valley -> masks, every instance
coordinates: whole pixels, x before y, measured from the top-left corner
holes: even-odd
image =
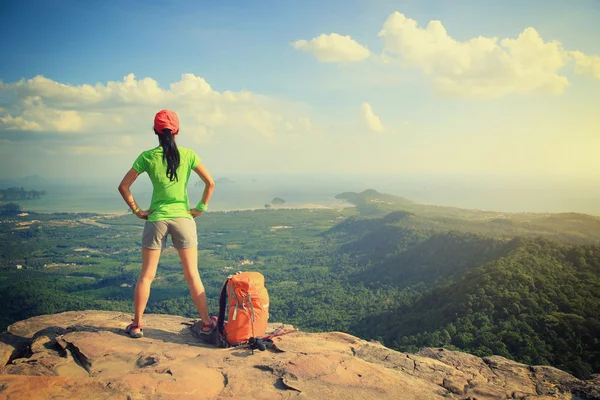
[[[270,320],[287,322],[307,331],[344,331],[402,351],[418,351],[420,347],[437,346],[467,351],[480,356],[496,354],[527,363],[556,366],[583,378],[600,371],[600,218],[581,214],[512,214],[425,205],[371,190],[358,193],[343,193],[337,196],[355,206],[338,209],[272,209],[205,213],[197,219],[199,246],[199,270],[207,291],[211,313],[217,312],[217,297],[226,276],[239,270],[255,270],[264,274],[271,299]],[[65,213],[43,214],[3,210],[0,227],[0,287],[3,305],[0,311],[0,328],[5,329],[10,323],[35,315],[90,309],[132,312],[133,291],[141,265],[141,230],[144,222],[131,215],[69,214]],[[146,312],[198,317],[189,295],[176,252],[171,246],[163,252]]]

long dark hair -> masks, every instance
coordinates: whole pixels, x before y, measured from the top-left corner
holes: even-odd
[[[163,129],[162,133],[160,133],[155,130],[155,134],[158,136],[160,144],[163,150],[163,160],[165,160],[167,164],[167,169],[166,174],[167,178],[171,181],[178,181],[177,170],[180,164],[180,156],[179,151],[175,142],[174,137],[170,129]]]

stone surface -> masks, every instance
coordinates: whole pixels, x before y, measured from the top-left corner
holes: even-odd
[[[0,342],[0,369],[2,369],[9,361],[15,349],[13,346],[2,342]]]
[[[582,381],[564,372],[551,367],[523,365],[497,356],[481,358],[463,353],[434,348],[423,349],[417,354],[400,353],[341,332],[321,333],[294,332],[273,338],[273,346],[263,352],[240,348],[221,349],[202,342],[194,332],[196,325],[188,319],[166,315],[145,315],[144,339],[131,339],[122,331],[130,321],[130,316],[118,312],[84,311],[36,317],[13,324],[0,338],[0,361],[6,360],[0,378],[0,398],[33,400],[50,398],[97,399],[291,399],[450,399],[600,399],[600,377],[596,376],[591,381]],[[270,324],[271,331],[280,325]]]

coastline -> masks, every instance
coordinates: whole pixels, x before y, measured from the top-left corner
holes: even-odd
[[[216,210],[211,212],[225,212],[254,211],[263,211],[286,210],[339,210],[351,207],[355,207],[355,205],[350,203],[345,202],[345,204],[341,204],[335,207],[318,204],[293,205],[286,206],[284,205],[274,206],[270,208],[260,207],[238,208],[233,208],[221,210]]]
[[[261,207],[238,207],[209,211],[211,213],[227,213],[234,212],[257,211],[295,210],[341,210],[347,208],[354,207],[356,206],[348,202],[344,202],[336,206],[328,206],[320,204],[309,203],[301,205],[280,205],[269,208]],[[77,215],[82,214],[91,214],[105,218],[116,218],[126,216],[130,214],[128,211],[119,212],[113,211],[79,211],[75,212],[63,211],[39,211],[22,208],[20,212],[24,213],[45,214],[73,214]]]

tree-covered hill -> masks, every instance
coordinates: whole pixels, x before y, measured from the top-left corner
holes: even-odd
[[[349,218],[324,233],[340,241],[340,252],[358,259],[361,267],[348,276],[353,285],[366,285],[373,290],[397,289],[402,299],[396,309],[378,313],[357,321],[350,327],[350,331],[363,337],[381,339],[386,345],[406,351],[415,351],[424,346],[450,346],[481,355],[499,354],[528,363],[550,364],[582,376],[600,371],[600,273],[599,262],[600,218],[574,213],[550,214],[517,214],[495,213],[421,205],[407,200],[369,190],[361,193],[345,193],[342,197],[356,204],[360,214]]]
[[[600,217],[575,213],[548,214],[544,213],[506,213],[464,209],[420,204],[401,197],[380,193],[374,190],[367,190],[360,193],[349,192],[338,195],[339,198],[344,199],[355,205],[359,214],[332,228],[330,234],[345,235],[350,239],[356,239],[369,234],[385,239],[394,228],[409,229],[425,233],[456,231],[467,232],[490,237],[510,239],[517,236],[541,237],[578,244],[600,244]]]
[[[423,293],[418,300],[407,306],[401,306],[394,310],[365,318],[352,327],[354,332],[364,337],[378,338],[391,347],[405,351],[413,351],[424,346],[439,346],[454,347],[480,355],[496,354],[527,363],[552,365],[583,377],[600,370],[600,248],[596,246],[570,246],[547,240],[519,238],[495,248],[500,250],[496,259],[491,252],[492,260],[480,257],[481,265],[463,274],[461,278],[443,283]],[[444,255],[444,242],[455,240],[438,238],[432,242],[426,241],[410,251],[410,262],[395,264],[399,275],[407,274],[402,270],[418,261],[424,265],[444,265],[443,262],[430,264],[430,255]],[[463,246],[455,246],[456,254],[447,256],[455,258],[464,257]]]
[[[368,283],[372,288],[390,284],[402,288],[417,284],[424,284],[428,287],[434,284],[441,284],[460,278],[465,273],[486,263],[507,255],[515,245],[514,241],[507,241],[488,238],[468,233],[452,231],[445,233],[435,233],[428,238],[417,243],[410,241],[413,245],[401,250],[404,246],[395,248],[378,256],[374,254],[371,258],[371,267],[353,276],[353,280]],[[414,237],[413,231],[409,231],[402,239]]]

